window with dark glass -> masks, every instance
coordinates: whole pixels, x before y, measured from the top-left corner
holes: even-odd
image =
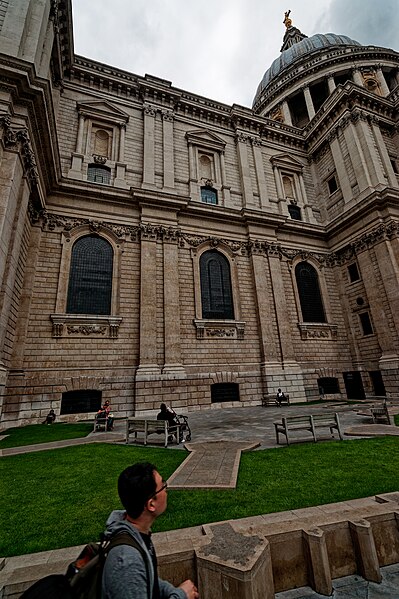
[[[367,312],[363,312],[365,313],[360,313],[359,316],[362,328],[363,334],[364,336],[373,334],[373,330],[369,313]]]
[[[302,314],[303,322],[326,322],[325,314],[319,286],[318,275],[314,267],[310,264],[306,262],[300,262],[295,269],[295,273]]]
[[[102,392],[99,390],[75,390],[71,391],[65,392],[62,395],[60,415],[96,412],[101,408],[102,400]]]
[[[295,220],[302,220],[301,211],[300,207],[297,206],[293,204],[289,204],[288,206],[288,210],[291,218]]]
[[[76,241],[72,249],[67,304],[67,313],[76,314],[90,314],[105,315],[111,313],[112,275],[113,269],[113,249],[109,242],[102,238],[94,235],[90,235],[81,238]]]
[[[233,319],[234,315],[230,269],[229,262],[225,256],[216,250],[210,250],[203,253],[200,259],[200,272],[201,290],[202,312],[202,318],[217,319]]]
[[[329,192],[329,194],[332,195],[338,188],[338,186],[337,181],[335,176],[333,176],[327,181]]]
[[[360,280],[360,276],[356,262],[348,266],[348,272],[350,280],[352,283],[357,281]]]
[[[91,164],[88,166],[87,179],[88,181],[93,182],[105,184],[109,184],[111,176],[111,168],[97,164]]]
[[[203,186],[202,188],[201,186],[201,200],[203,203],[212,204],[216,205],[218,203],[217,190],[211,187],[207,186]]]

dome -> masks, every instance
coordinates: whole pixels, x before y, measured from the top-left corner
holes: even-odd
[[[326,48],[340,46],[361,46],[360,43],[344,35],[339,35],[331,33],[325,34],[316,34],[301,40],[282,52],[280,56],[274,60],[271,66],[265,73],[261,82],[258,87],[253,104],[255,105],[259,99],[262,93],[272,80],[278,77],[288,67],[306,55]]]

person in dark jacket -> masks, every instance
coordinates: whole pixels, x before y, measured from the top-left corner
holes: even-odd
[[[119,510],[113,511],[107,521],[106,538],[110,538],[118,532],[126,532],[139,542],[144,550],[145,559],[138,549],[127,545],[117,545],[110,550],[105,563],[102,580],[102,599],[198,599],[198,590],[192,581],[186,580],[178,588],[159,578],[157,574],[157,560],[154,547],[151,539],[151,527],[156,518],[166,510],[167,504],[167,484],[158,472],[155,466],[149,463],[137,463],[125,469],[118,478],[118,493],[125,510]]]

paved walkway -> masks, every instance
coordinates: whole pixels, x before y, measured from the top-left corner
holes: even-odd
[[[364,404],[355,405],[339,404],[334,405],[319,404],[315,405],[296,405],[284,406],[224,408],[206,410],[188,413],[193,441],[183,446],[191,453],[182,464],[173,474],[168,481],[171,488],[181,489],[206,488],[235,488],[241,453],[243,451],[279,447],[276,442],[273,422],[281,419],[282,415],[314,414],[334,411],[338,412],[345,440],[357,437],[366,437],[392,435],[399,436],[399,427],[371,423],[371,417],[365,413],[359,414],[359,410],[364,411]],[[123,420],[116,420],[114,432],[104,432],[90,433],[88,437],[0,450],[0,457],[8,456],[31,452],[99,442],[120,443],[124,442],[125,429]],[[301,430],[298,434],[302,441],[312,441],[311,434]],[[152,446],[163,446],[163,439],[154,437],[149,439]],[[170,445],[171,450],[182,446]],[[328,433],[324,438],[332,439]]]

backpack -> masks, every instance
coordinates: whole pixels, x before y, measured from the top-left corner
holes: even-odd
[[[148,559],[142,546],[127,532],[122,532],[107,540],[103,540],[99,543],[89,543],[69,566],[65,575],[49,575],[39,580],[30,587],[21,595],[20,599],[100,599],[102,588],[102,575],[106,558],[112,548],[119,545],[127,545],[136,548],[142,556],[147,570],[148,597],[150,596],[149,587]]]

